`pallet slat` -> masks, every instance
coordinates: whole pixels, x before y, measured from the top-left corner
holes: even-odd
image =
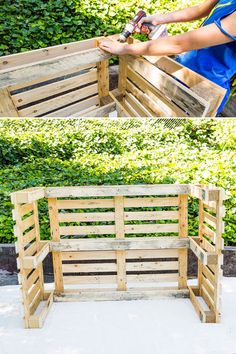
[[[54,301],[58,302],[77,301],[106,301],[137,300],[141,300],[156,299],[164,297],[184,298],[189,297],[189,290],[167,289],[161,289],[157,288],[147,289],[143,288],[135,289],[129,289],[124,292],[112,290],[114,289],[107,289],[103,289],[103,291],[99,291],[99,289],[93,289],[93,291],[85,290],[79,290],[75,292],[69,291],[59,295],[54,295]]]
[[[181,239],[177,237],[173,236],[169,236],[165,237],[139,237],[137,238],[127,237],[124,239],[116,239],[112,238],[108,239],[107,238],[95,239],[68,240],[63,239],[59,242],[50,242],[50,249],[53,251],[92,251],[100,250],[104,251],[106,250],[110,251],[115,250],[128,250],[132,249],[139,250],[146,250],[155,248],[158,249],[172,249],[185,248],[189,247],[189,240],[186,238]]]
[[[163,184],[161,185],[144,185],[146,186],[138,185],[128,185],[106,186],[89,186],[67,187],[50,187],[46,188],[46,196],[50,198],[62,198],[75,197],[73,198],[82,197],[109,197],[122,195],[125,196],[136,196],[140,195],[144,196],[157,195],[172,195],[185,194],[189,192],[189,185],[177,185]]]
[[[76,76],[52,83],[50,85],[42,86],[28,90],[24,92],[12,95],[12,99],[16,107],[19,107],[31,103],[35,101],[44,100],[48,100],[52,96],[58,94],[63,95],[63,92],[78,88],[79,87],[88,84],[97,80],[97,74],[95,69],[90,72]]]
[[[134,59],[134,58],[130,56],[126,56],[126,60],[130,68],[132,69],[155,87],[160,90],[160,93],[167,96],[186,112],[189,112],[190,115],[194,117],[204,116],[208,110],[210,103],[201,97],[200,97],[185,86],[180,84],[174,79],[144,59],[138,58]]]
[[[62,261],[75,260],[87,260],[85,261],[92,260],[116,260],[116,252],[114,251],[91,251],[69,252],[65,251],[61,253],[61,255]],[[126,258],[127,260],[132,259],[141,259],[150,258],[154,259],[163,258],[178,258],[178,250],[174,249],[169,249],[167,250],[127,250],[126,253]]]
[[[24,117],[31,116],[37,116],[45,114],[50,111],[62,108],[63,105],[68,105],[76,102],[77,101],[84,99],[97,93],[98,86],[96,82],[95,84],[90,85],[85,88],[80,88],[70,93],[68,93],[41,103],[34,104],[34,105],[27,108],[24,108],[20,110],[19,111],[20,116]]]
[[[65,276],[63,277],[63,281],[65,285],[74,284],[115,284],[117,280],[117,279],[116,275],[112,276],[108,275],[106,276]]]

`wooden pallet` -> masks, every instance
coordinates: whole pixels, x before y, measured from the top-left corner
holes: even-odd
[[[60,117],[80,116],[89,112],[93,115],[95,110],[97,115],[97,113],[106,115],[109,110],[115,110],[115,104],[110,101],[106,102],[107,104],[112,103],[99,111],[99,108],[103,106],[103,98],[108,96],[109,92],[109,84],[108,61],[109,55],[100,51],[96,46],[98,40],[91,39],[84,41],[66,44],[3,57],[0,60],[0,116],[40,117],[42,116],[51,117],[55,116]]]
[[[97,48],[99,38],[40,49],[28,52],[6,56],[0,58],[0,117],[76,117],[80,116],[91,117],[104,117],[115,111],[119,116],[150,117],[154,116],[183,117],[198,117],[215,116],[219,105],[225,94],[225,90],[212,82],[167,57],[136,57],[126,56],[119,59],[119,89],[109,94],[109,83],[108,60],[111,56]],[[112,39],[117,40],[113,35]]]
[[[16,244],[18,256],[19,280],[21,286],[26,328],[41,327],[53,300],[58,301],[119,300],[151,299],[161,297],[189,297],[203,322],[218,322],[220,317],[220,291],[223,202],[224,197],[222,189],[205,186],[177,185],[134,185],[132,186],[99,186],[34,188],[16,192],[11,195],[14,211]],[[40,241],[37,200],[47,197],[50,217],[51,239],[47,241]],[[188,196],[199,198],[199,237],[188,237]],[[52,252],[55,284],[55,289],[50,294],[44,291],[42,263],[49,252]],[[187,252],[190,247],[199,261],[198,287],[187,287]],[[201,296],[209,310],[204,310],[197,296]],[[43,302],[44,306],[40,311],[36,310]]]

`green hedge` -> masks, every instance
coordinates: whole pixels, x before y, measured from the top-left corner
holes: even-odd
[[[226,244],[236,244],[236,190],[232,188],[236,183],[236,121],[232,119],[218,120],[189,120],[174,124],[172,120],[161,120],[155,119],[145,120],[139,119],[101,120],[97,119],[89,120],[78,119],[68,120],[64,119],[6,120],[2,119],[0,124],[0,242],[10,243],[14,241],[11,211],[12,208],[8,193],[33,186],[101,185],[106,184],[175,183],[212,183],[225,188],[229,199],[226,201],[227,215],[225,219],[226,223],[224,238]],[[47,203],[40,203],[41,231],[43,238],[49,237]],[[196,234],[197,226],[197,201],[190,201],[190,235]]]
[[[145,1],[137,0],[121,0],[117,1],[113,0],[51,0],[47,1],[43,0],[4,0],[0,2],[0,55],[5,55],[64,43],[71,42],[103,35],[108,35],[120,32],[126,23],[134,16],[138,9],[144,9],[149,13],[170,11],[196,4],[197,0],[178,1],[162,0],[149,0]],[[170,33],[175,34],[195,28],[199,25],[199,20],[190,24],[178,24],[169,26]]]

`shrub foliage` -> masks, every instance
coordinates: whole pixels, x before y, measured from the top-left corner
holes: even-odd
[[[94,37],[108,35],[120,32],[124,26],[135,14],[140,8],[148,12],[146,13],[165,12],[189,6],[196,3],[197,0],[178,1],[174,0],[149,0],[145,1],[137,0],[121,0],[117,1],[113,0],[56,0],[4,0],[0,2],[0,55],[5,55],[60,44],[71,42]],[[195,28],[199,23],[199,21],[189,24],[178,24],[169,26],[170,33],[174,34]]]
[[[227,245],[236,244],[236,190],[232,186],[236,186],[236,121],[232,119],[218,120],[187,120],[175,125],[170,121],[154,119],[147,120],[137,119],[104,120],[94,119],[64,119],[6,120],[2,119],[0,124],[0,242],[14,242],[12,215],[11,211],[12,207],[9,196],[11,192],[33,186],[63,186],[76,185],[177,183],[209,183],[224,187],[227,192],[227,199],[226,203],[227,214],[225,220],[226,224],[224,238]],[[41,232],[43,238],[49,237],[47,202],[40,202]],[[190,220],[189,235],[195,235],[197,227],[197,202],[190,200]]]

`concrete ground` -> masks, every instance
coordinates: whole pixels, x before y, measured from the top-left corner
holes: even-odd
[[[164,299],[148,301],[95,302],[88,302],[54,303],[42,329],[24,329],[21,317],[21,300],[18,286],[0,286],[0,354],[116,354],[236,354],[236,278],[223,278],[222,309],[222,320],[220,324],[202,324],[197,316],[189,299]]]

